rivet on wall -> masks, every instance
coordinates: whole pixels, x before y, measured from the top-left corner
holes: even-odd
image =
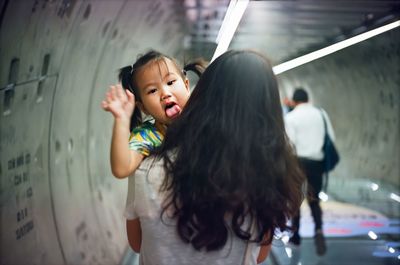
[[[3,115],[7,115],[11,113],[11,106],[13,102],[15,92],[14,89],[16,83],[17,83],[19,68],[19,62],[20,62],[19,58],[13,58],[10,64],[8,80],[8,84],[5,90],[4,102],[3,103],[4,108],[3,111]]]
[[[61,145],[59,141],[57,140],[55,144],[55,148],[56,152],[59,152],[61,149]]]
[[[11,112],[11,106],[13,101],[14,95],[14,88],[15,87],[11,86],[7,88],[6,87],[5,93],[3,107],[4,105],[3,114],[4,115],[9,115]]]
[[[42,76],[47,75],[50,61],[50,54],[46,54],[44,57],[42,67],[41,74]]]
[[[19,58],[13,58],[10,64],[10,67],[8,80],[8,84],[14,84],[14,86],[17,82],[19,68],[19,64],[20,62]]]
[[[67,144],[68,148],[68,150],[71,154],[73,150],[73,140],[71,139],[68,140],[68,146]]]
[[[91,12],[91,6],[89,3],[86,8],[84,13],[83,17],[86,21],[89,17]]]
[[[42,101],[43,99],[43,89],[46,76],[48,72],[50,62],[50,58],[51,58],[50,54],[45,54],[43,61],[41,72],[41,76],[39,80],[37,89],[36,98],[36,102],[38,103]]]
[[[65,14],[68,18],[70,17],[75,6],[77,0],[63,0],[59,9],[58,10],[57,15],[62,18],[63,18]]]
[[[35,1],[31,10],[33,14],[35,12],[37,7],[39,3],[39,2],[40,1],[36,0]]]
[[[112,36],[112,39],[115,39],[117,37],[118,33],[118,29],[115,29]]]
[[[104,37],[109,27],[111,22],[109,20],[104,26],[102,32],[102,36]]]
[[[36,102],[39,103],[43,100],[43,91],[44,81],[39,81],[38,84],[36,98]]]

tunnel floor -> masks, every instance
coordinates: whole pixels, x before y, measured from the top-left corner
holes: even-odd
[[[324,221],[324,232],[326,239],[327,251],[324,256],[318,256],[315,251],[313,236],[314,224],[307,204],[305,202],[301,208],[301,221],[300,234],[302,237],[302,242],[298,247],[288,243],[288,234],[282,234],[279,239],[274,240],[271,253],[263,265],[396,265],[400,264],[400,220],[397,218],[389,218],[375,211],[354,205],[335,201],[320,202],[324,213],[323,219]],[[134,265],[138,264],[138,256],[129,249],[128,249],[121,265]]]

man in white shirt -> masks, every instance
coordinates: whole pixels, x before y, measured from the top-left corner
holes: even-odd
[[[324,141],[325,131],[323,117],[324,114],[326,120],[328,133],[334,141],[334,133],[329,118],[325,112],[315,107],[308,102],[308,94],[303,88],[297,88],[293,95],[293,101],[294,109],[285,115],[285,125],[288,136],[294,146],[300,163],[307,178],[307,198],[315,224],[315,239],[316,250],[318,255],[324,255],[326,251],[326,246],[322,228],[322,210],[320,206],[320,201],[318,195],[322,188],[322,176],[324,172],[323,158],[324,154],[322,149]],[[300,245],[301,239],[299,234],[300,220],[300,210],[297,216],[292,220],[294,231],[294,235],[290,238],[290,242],[296,245]]]

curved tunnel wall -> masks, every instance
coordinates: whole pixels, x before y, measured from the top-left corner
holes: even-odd
[[[400,114],[400,29],[395,29],[340,51],[284,73],[278,76],[280,81],[283,93],[290,97],[295,87],[301,86],[308,90],[314,104],[324,108],[328,112],[336,133],[336,141],[341,157],[341,162],[329,178],[329,187],[328,191],[339,199],[365,205],[384,212],[390,216],[399,216],[400,209],[397,202],[389,199],[387,195],[394,191],[398,195],[400,184]],[[375,192],[369,187],[372,182],[379,185],[383,188]]]
[[[180,11],[172,6],[173,1],[46,1],[9,1],[2,20],[0,36],[0,159],[0,213],[1,231],[0,264],[119,264],[127,245],[124,229],[123,211],[127,181],[116,181],[111,175],[108,160],[112,120],[111,115],[100,110],[100,102],[109,84],[116,83],[116,68],[132,63],[137,54],[151,47],[180,58],[184,27],[178,19]],[[399,186],[399,175],[399,34],[397,29],[279,76],[284,90],[288,95],[295,86],[301,85],[309,89],[315,103],[327,109],[335,126],[338,146],[342,156],[342,162],[332,175],[330,184],[337,196],[348,199],[372,202],[372,198],[356,184],[350,184],[357,180],[387,183],[390,188]]]
[[[173,1],[25,1],[9,1],[2,20],[0,50],[0,85],[2,89],[0,93],[1,175],[1,246],[0,250],[1,264],[119,264],[127,245],[123,212],[127,188],[127,180],[118,181],[112,177],[109,165],[109,151],[112,123],[112,115],[101,110],[100,104],[109,85],[117,82],[117,68],[133,63],[138,53],[144,52],[151,47],[178,58],[182,58],[180,48],[183,42],[183,26],[177,18],[184,16],[173,5]]]

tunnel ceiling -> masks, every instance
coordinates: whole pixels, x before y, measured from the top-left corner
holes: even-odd
[[[387,1],[377,0],[302,0],[274,1],[269,0],[265,1],[250,1],[229,48],[242,49],[250,48],[260,50],[268,55],[275,65],[285,61],[337,42],[344,39],[399,19],[400,15],[400,0]],[[230,1],[226,0],[217,1],[213,0],[185,0],[184,5],[189,27],[185,45],[186,49],[200,56],[210,56],[216,46],[215,41]]]

